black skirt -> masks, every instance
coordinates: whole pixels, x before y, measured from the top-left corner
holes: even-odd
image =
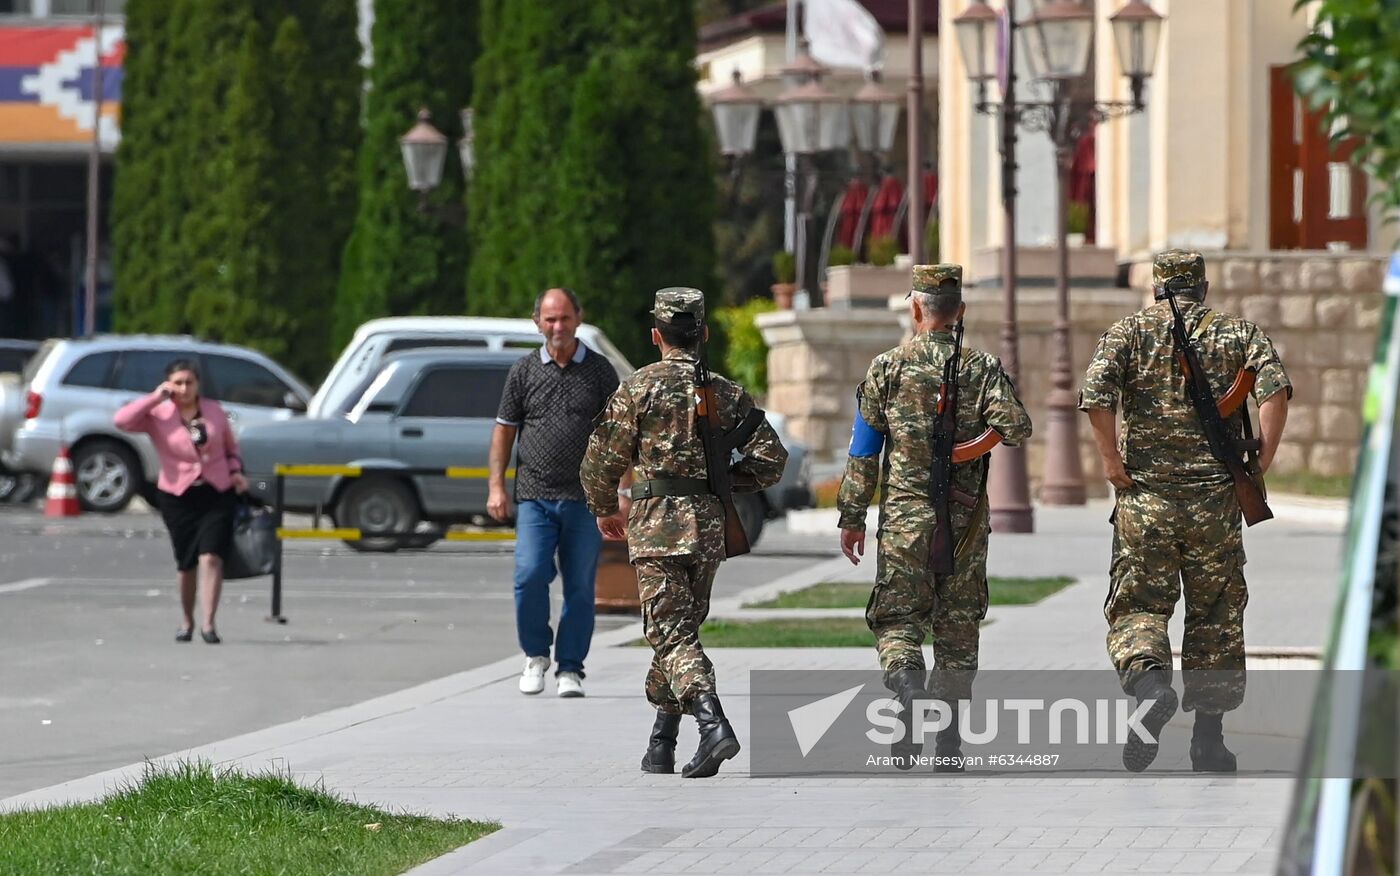
[[[178,571],[195,570],[201,554],[212,554],[226,560],[230,548],[237,494],[232,490],[220,492],[206,482],[190,487],[184,494],[176,495],[161,491],[160,500],[162,516],[170,534]]]

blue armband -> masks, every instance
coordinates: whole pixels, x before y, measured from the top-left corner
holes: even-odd
[[[860,458],[878,456],[882,450],[885,439],[885,435],[871,427],[863,418],[858,408],[853,423],[852,436],[848,452],[850,456]]]

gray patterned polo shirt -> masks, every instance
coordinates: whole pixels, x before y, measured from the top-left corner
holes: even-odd
[[[578,477],[595,419],[620,383],[612,363],[579,340],[574,356],[564,368],[555,363],[545,346],[520,358],[510,369],[498,411],[497,423],[518,428],[515,501],[542,500],[586,500]]]

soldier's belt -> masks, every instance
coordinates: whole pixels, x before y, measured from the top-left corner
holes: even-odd
[[[631,497],[634,501],[641,499],[668,496],[690,496],[712,494],[708,480],[693,478],[665,478],[640,481],[633,484],[631,488]]]

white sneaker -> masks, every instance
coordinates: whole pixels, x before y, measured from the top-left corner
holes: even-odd
[[[581,678],[578,673],[565,671],[558,674],[557,679],[558,696],[564,698],[577,698],[585,696]]]
[[[538,694],[543,691],[545,684],[545,674],[551,664],[550,658],[542,656],[527,657],[519,682],[519,689],[524,694],[531,695]]]

